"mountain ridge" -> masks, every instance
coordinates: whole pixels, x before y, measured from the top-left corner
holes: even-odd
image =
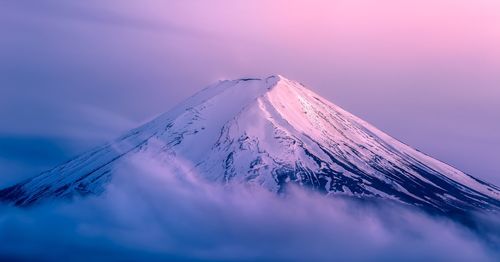
[[[262,79],[254,78],[220,81],[202,90],[168,112],[145,124],[132,130],[114,141],[86,153],[70,161],[31,179],[0,191],[0,199],[23,206],[37,203],[50,198],[71,198],[78,195],[99,194],[105,191],[105,185],[112,179],[114,164],[138,152],[147,151],[167,163],[183,162],[182,166],[173,166],[177,173],[190,172],[219,183],[253,183],[278,193],[284,192],[288,183],[298,184],[328,194],[344,194],[360,197],[388,198],[408,204],[437,210],[445,213],[472,210],[500,210],[500,192],[499,188],[468,175],[446,164],[420,152],[397,140],[311,91],[301,84],[278,75]]]

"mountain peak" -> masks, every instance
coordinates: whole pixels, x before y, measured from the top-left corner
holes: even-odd
[[[270,75],[264,78],[252,77],[245,77],[232,80],[230,79],[221,80],[220,82],[230,82],[235,84],[247,82],[256,82],[261,83],[267,87],[269,89],[271,89],[279,83],[282,82],[296,82],[294,81],[289,79],[279,74],[273,74],[275,75]]]
[[[69,198],[76,195],[97,194],[104,192],[107,184],[113,177],[115,166],[137,153],[146,151],[162,161],[180,175],[194,174],[219,183],[248,183],[258,185],[277,193],[284,193],[289,184],[304,186],[326,194],[337,194],[368,198],[384,198],[445,213],[464,212],[471,209],[500,210],[500,192],[497,187],[474,178],[452,167],[415,150],[393,138],[299,84],[278,74],[263,79],[246,78],[218,82],[202,90],[173,109],[150,122],[131,131],[111,142],[27,181],[0,191],[0,199],[22,205],[27,205],[51,198]]]
[[[255,84],[259,85],[264,89],[270,90],[277,86],[279,82],[284,82],[288,81],[290,82],[292,81],[286,78],[281,75],[277,74],[278,75],[271,75],[267,77],[263,78],[249,77],[241,78],[233,80],[224,80],[220,82],[224,82],[231,83],[236,87],[239,87],[244,86],[250,84]]]

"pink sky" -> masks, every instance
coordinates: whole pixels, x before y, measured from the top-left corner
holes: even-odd
[[[367,56],[385,60],[387,54],[413,59],[417,59],[422,56],[437,56],[472,55],[484,55],[486,59],[494,55],[496,60],[500,54],[500,2],[492,0],[392,0],[290,1],[281,0],[275,1],[235,1],[219,0],[208,3],[201,1],[178,1],[161,4],[151,4],[149,11],[152,17],[212,33],[240,38],[262,44],[266,44],[303,52],[310,55],[324,54],[329,55],[340,53],[354,57],[358,56],[363,57]]]

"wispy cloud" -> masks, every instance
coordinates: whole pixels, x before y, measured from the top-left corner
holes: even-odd
[[[13,17],[22,16],[28,20],[36,20],[41,19],[48,23],[52,22],[56,23],[79,22],[94,23],[103,26],[115,26],[127,30],[144,30],[193,37],[199,36],[206,37],[210,35],[204,31],[178,25],[167,19],[162,19],[158,16],[149,16],[142,14],[121,13],[119,6],[124,4],[119,1],[94,1],[79,2],[56,0],[45,0],[37,1],[21,0],[17,1],[5,0],[2,4],[5,13],[9,12],[11,14],[4,16],[3,20],[8,21]],[[132,6],[140,7],[141,4],[136,3]]]
[[[62,257],[76,261],[101,260],[112,261],[135,260],[162,261],[166,260],[197,261],[366,261],[495,261],[500,254],[480,240],[477,235],[448,220],[430,217],[417,211],[393,204],[382,204],[375,207],[344,199],[326,197],[296,189],[287,197],[279,197],[260,188],[252,188],[242,185],[231,185],[225,186],[209,183],[192,176],[176,176],[171,168],[183,168],[187,163],[169,162],[168,167],[147,155],[139,155],[118,168],[115,177],[104,195],[67,204],[54,204],[23,210],[3,207],[0,217],[0,257],[7,258],[46,260],[55,260]]]

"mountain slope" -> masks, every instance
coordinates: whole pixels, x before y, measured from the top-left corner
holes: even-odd
[[[179,174],[188,172],[199,175],[209,180],[225,183],[231,182],[256,184],[278,193],[285,192],[287,184],[294,183],[329,194],[342,194],[360,197],[389,198],[409,204],[447,213],[476,209],[487,210],[500,210],[500,189],[481,181],[415,150],[396,140],[367,123],[322,98],[300,84],[277,75],[264,79],[243,79],[220,82],[206,88],[165,114],[110,143],[93,150],[29,180],[0,191],[0,199],[20,205],[27,205],[51,198],[65,198],[81,195],[102,193],[112,177],[115,165],[138,152],[145,151],[168,164]]]

